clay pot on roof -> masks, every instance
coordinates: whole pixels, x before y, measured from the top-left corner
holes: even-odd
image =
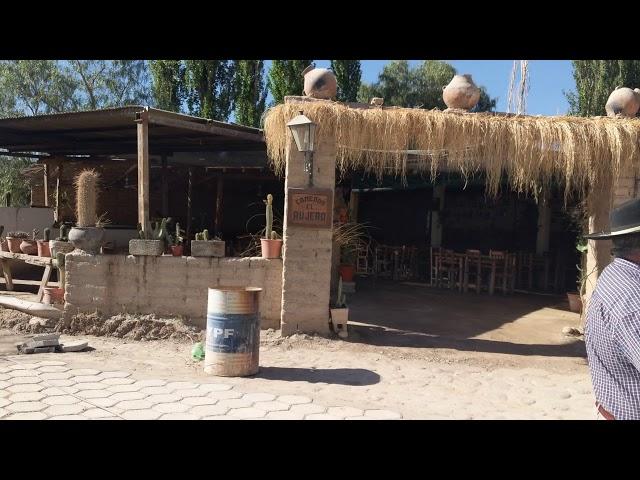
[[[474,83],[470,74],[455,75],[449,84],[443,88],[443,99],[448,108],[457,109],[470,110],[476,106],[480,98],[480,89]]]
[[[640,107],[640,89],[637,88],[633,90],[631,88],[623,87],[617,87],[610,95],[605,106],[607,116],[612,117],[635,117]]]
[[[304,94],[309,97],[320,99],[334,99],[337,93],[337,81],[334,73],[330,70],[322,68],[316,68],[312,65],[309,65],[302,73],[304,80]]]

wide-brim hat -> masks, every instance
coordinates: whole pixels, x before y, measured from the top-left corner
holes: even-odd
[[[605,232],[592,233],[584,237],[588,239],[603,240],[638,233],[640,233],[640,199],[636,199],[627,202],[621,205],[617,208],[611,211],[610,216],[610,223],[611,227],[609,231]]]

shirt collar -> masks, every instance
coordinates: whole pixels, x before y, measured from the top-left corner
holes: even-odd
[[[637,264],[623,258],[615,258],[614,261],[615,264],[621,266],[621,267],[631,269],[637,273],[640,273],[640,265]]]

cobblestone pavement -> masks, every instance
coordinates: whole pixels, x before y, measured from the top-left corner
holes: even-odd
[[[307,396],[295,395],[275,395],[267,393],[242,393],[229,384],[168,381],[157,379],[136,380],[127,371],[104,371],[86,368],[75,369],[61,361],[27,362],[17,358],[0,358],[0,419],[61,420],[103,419],[156,420],[200,419],[207,420],[261,419],[322,420],[336,420],[401,419],[401,414],[386,410],[365,410],[351,407],[319,405]]]

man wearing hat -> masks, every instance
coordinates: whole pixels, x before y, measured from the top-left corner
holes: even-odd
[[[640,199],[627,202],[611,212],[610,217],[611,231],[591,234],[585,237],[596,240],[612,239],[613,261],[605,268],[599,278],[588,306],[585,329],[585,341],[595,397],[598,419],[640,420]]]

